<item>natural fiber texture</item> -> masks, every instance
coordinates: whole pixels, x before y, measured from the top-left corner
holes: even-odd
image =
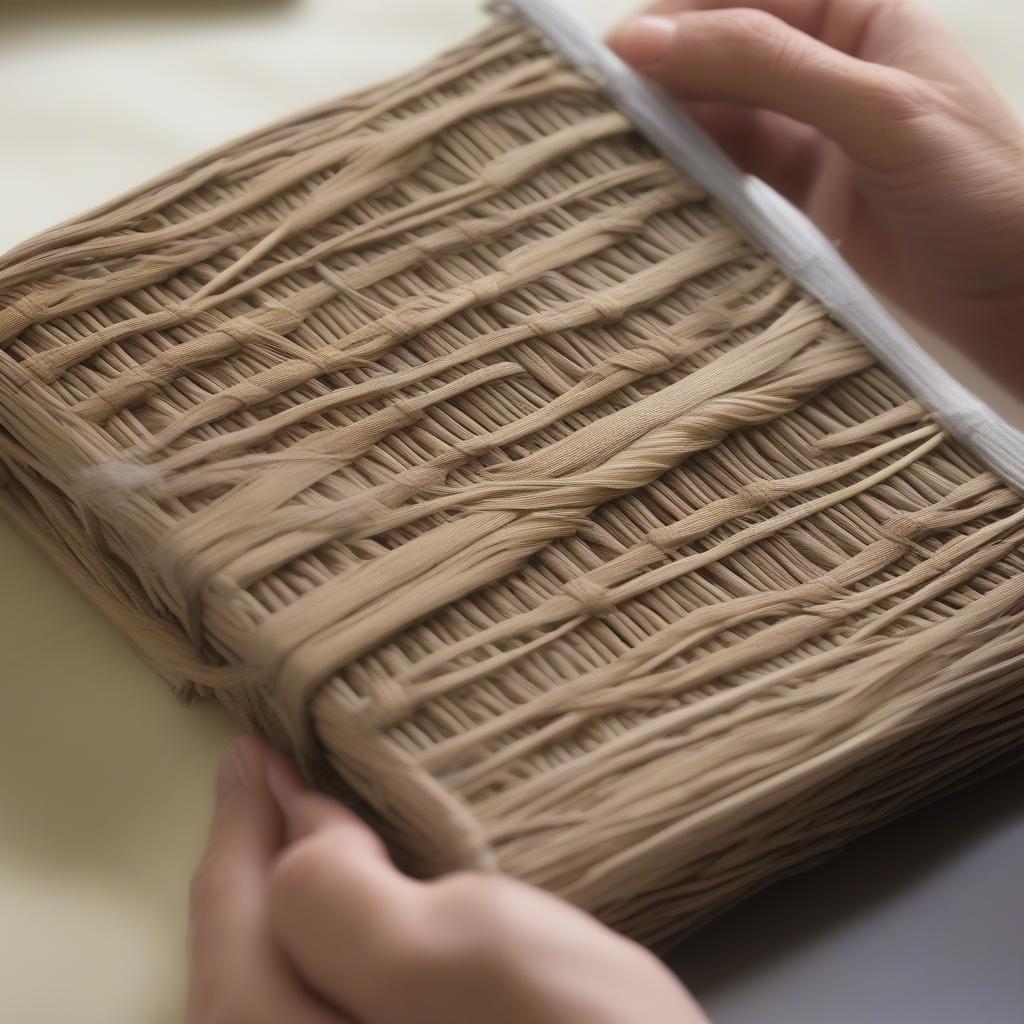
[[[1006,665],[1024,644],[1024,509],[1018,496],[975,462],[869,354],[724,221],[713,202],[652,154],[588,79],[566,68],[521,24],[505,20],[424,69],[235,142],[119,200],[24,244],[0,262],[0,455],[7,470],[4,503],[184,694],[214,692],[236,715],[289,745],[325,785],[351,792],[414,869],[498,868],[556,891],[649,942],[686,928],[773,877],[814,859],[866,828],[1014,754],[1024,726],[1024,665]]]

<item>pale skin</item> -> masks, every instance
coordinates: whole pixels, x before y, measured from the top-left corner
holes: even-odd
[[[230,746],[218,778],[218,804],[208,849],[193,882],[188,1024],[604,1024],[643,1020],[647,1024],[695,1024],[707,1021],[683,987],[656,957],[553,896],[502,877],[460,872],[430,883],[411,879],[395,869],[379,839],[348,809],[306,787],[293,766],[262,741],[246,736]]]
[[[1018,342],[1024,307],[1024,130],[948,30],[920,6],[898,0],[754,0],[742,6],[722,0],[661,2],[620,26],[609,42],[626,61],[673,92],[744,168],[764,178],[802,207],[841,246],[846,257],[894,302],[956,342],[1012,387],[1024,393],[1024,347]],[[246,736],[232,744],[222,766],[211,838],[193,885],[188,1024],[559,1024],[696,1024],[707,1020],[680,982],[653,955],[552,896],[498,876],[458,874],[432,882],[415,881],[396,870],[375,834],[340,804],[307,788],[289,762],[262,742]]]
[[[892,302],[959,346],[1013,390],[1024,392],[1024,347],[1019,342],[1024,305],[1024,129],[945,23],[919,4],[900,0],[678,0],[659,3],[620,26],[609,41],[622,58],[677,96],[742,168],[761,177],[802,208],[840,247],[845,258]]]

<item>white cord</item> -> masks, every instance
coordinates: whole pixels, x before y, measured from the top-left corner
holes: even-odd
[[[635,73],[585,27],[551,0],[499,0],[495,9],[512,11],[535,26],[570,64],[594,80],[648,141],[670,162],[709,192],[747,235],[775,258],[784,272],[817,299],[935,414],[945,427],[1009,485],[1024,495],[1024,435],[968,390],[927,354],[881,305],[829,241],[806,216],[762,180],[742,173],[692,119],[659,87]]]

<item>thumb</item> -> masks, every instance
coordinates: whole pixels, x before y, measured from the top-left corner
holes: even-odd
[[[402,947],[409,920],[419,902],[420,885],[399,872],[390,861],[383,843],[356,815],[335,800],[308,789],[292,764],[276,753],[268,757],[266,780],[284,818],[287,844],[273,866],[270,879],[270,919],[276,942],[307,985],[321,996],[359,1018],[371,1020],[396,950]]]
[[[379,839],[361,819],[337,800],[309,788],[292,762],[274,749],[266,754],[266,778],[269,789],[280,810],[284,822],[286,846],[326,830],[343,835],[348,849],[356,847],[375,859],[387,859],[385,848]]]
[[[869,170],[881,172],[902,162],[913,149],[904,132],[884,130],[903,124],[924,107],[923,95],[929,84],[902,70],[857,59],[834,49],[767,12],[753,8],[686,12],[672,16],[642,15],[625,22],[608,41],[621,58],[683,100],[725,101],[767,109],[814,127],[845,150],[852,160]]]

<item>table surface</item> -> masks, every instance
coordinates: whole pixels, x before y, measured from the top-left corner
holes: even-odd
[[[0,1020],[31,1024],[73,1020],[80,1024],[168,1024],[181,1019],[187,886],[211,813],[213,767],[233,726],[213,706],[182,708],[122,639],[32,546],[0,519],[0,673],[6,693],[0,735]],[[106,199],[204,148],[310,103],[415,65],[482,22],[475,0],[380,0],[367,6],[330,0],[56,0],[0,3],[0,126],[5,200],[0,225],[0,249]],[[1016,770],[865,838],[830,863],[758,895],[684,944],[672,960],[719,1024],[898,1022],[1008,1024],[1022,1019],[1024,772]],[[931,0],[951,20],[1019,111],[1024,109],[1024,64],[1018,58],[1024,7],[1011,0]],[[1008,417],[1024,423],[1020,407],[933,341],[936,353]],[[603,28],[630,9],[628,0],[573,0],[568,5]]]

